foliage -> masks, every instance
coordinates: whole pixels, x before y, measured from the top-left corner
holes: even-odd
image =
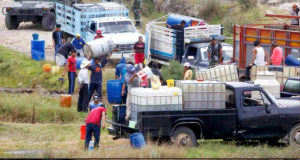
[[[162,67],[162,75],[164,80],[171,79],[178,80],[182,80],[183,78],[184,67],[177,61],[170,61],[169,63],[171,64],[167,65],[166,65]]]
[[[218,19],[222,19],[226,12],[224,7],[220,6],[220,1],[216,0],[204,0],[199,10],[199,16],[204,19],[207,20]]]
[[[259,0],[238,0],[239,3],[242,7],[247,9],[253,7],[257,5],[258,1]]]

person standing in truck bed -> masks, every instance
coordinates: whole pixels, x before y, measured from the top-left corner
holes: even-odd
[[[270,59],[270,63],[275,66],[280,66],[281,64],[284,65],[283,53],[282,48],[278,47],[277,41],[273,41],[272,44],[271,49],[272,47],[272,54]]]
[[[290,15],[293,16],[298,16],[299,10],[298,6],[297,6],[295,3],[290,11]],[[299,19],[291,18],[290,20],[290,24],[293,25],[299,26]]]
[[[184,28],[186,24],[186,21],[182,20],[179,24],[172,25],[172,26],[166,23],[167,27],[172,29],[176,30],[176,44],[177,42],[176,49],[176,56],[177,54],[176,60],[178,60],[181,64],[183,53],[184,55]]]
[[[212,67],[216,66],[218,64],[222,63],[222,57],[223,59],[222,52],[222,45],[216,41],[217,40],[213,37],[211,37],[210,40],[211,43],[210,44],[208,47],[207,52],[208,55],[207,55],[209,62],[209,66]]]

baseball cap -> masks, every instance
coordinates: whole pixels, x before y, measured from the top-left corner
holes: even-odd
[[[215,39],[215,37],[211,37],[210,40],[210,41],[214,41]]]
[[[78,33],[74,36],[78,37],[81,37],[80,33]]]
[[[106,110],[106,105],[102,104],[100,106],[105,108]]]
[[[96,101],[100,99],[100,95],[97,93],[95,93],[93,98],[95,102]]]
[[[293,8],[298,6],[295,4],[294,3]]]
[[[96,32],[97,34],[101,34],[101,30],[97,30]]]
[[[129,69],[131,72],[136,70],[135,69],[132,65],[129,67]]]
[[[189,62],[185,62],[184,65],[186,67],[190,67],[190,63]]]
[[[57,23],[56,28],[60,28],[61,26],[62,25],[58,24]]]
[[[277,41],[275,40],[273,41],[272,42],[272,46],[277,46]]]

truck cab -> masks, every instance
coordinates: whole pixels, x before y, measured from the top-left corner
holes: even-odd
[[[289,78],[288,78],[284,85],[283,90],[281,93],[281,97],[285,97],[300,96],[300,77],[291,77]]]
[[[192,68],[199,69],[205,69],[209,68],[209,63],[207,55],[207,50],[210,43],[198,43],[194,44],[191,44],[187,46],[184,54],[182,60],[182,64],[186,63],[184,62],[188,62],[190,63]],[[233,57],[233,49],[231,45],[227,43],[219,43],[222,45],[223,57],[223,63],[229,63]]]
[[[122,58],[120,57],[126,57],[126,59],[133,59],[133,57],[131,57],[131,53],[133,48],[133,45],[137,42],[139,37],[142,36],[144,39],[144,36],[138,32],[138,31],[133,23],[129,18],[125,17],[105,17],[101,18],[96,18],[91,20],[88,26],[89,28],[89,32],[87,32],[86,41],[90,41],[94,40],[94,37],[97,30],[101,30],[103,37],[107,36],[111,37],[115,45],[114,51],[115,53],[111,56],[112,61],[117,62]]]

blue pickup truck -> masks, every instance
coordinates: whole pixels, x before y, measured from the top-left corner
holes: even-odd
[[[300,97],[290,98],[276,99],[273,95],[266,91],[261,87],[256,85],[242,82],[225,82],[226,90],[226,108],[222,109],[181,110],[179,111],[152,111],[138,112],[137,124],[135,128],[131,128],[125,123],[124,116],[122,121],[117,120],[115,117],[113,121],[108,120],[107,122],[113,124],[108,129],[109,133],[115,136],[114,139],[125,138],[131,134],[137,132],[141,132],[144,136],[148,137],[165,139],[178,146],[196,146],[197,140],[204,139],[222,139],[226,141],[231,140],[241,141],[252,140],[257,140],[270,143],[276,143],[280,140],[289,144],[300,150],[300,136],[299,103]],[[112,116],[117,116],[117,112]]]

